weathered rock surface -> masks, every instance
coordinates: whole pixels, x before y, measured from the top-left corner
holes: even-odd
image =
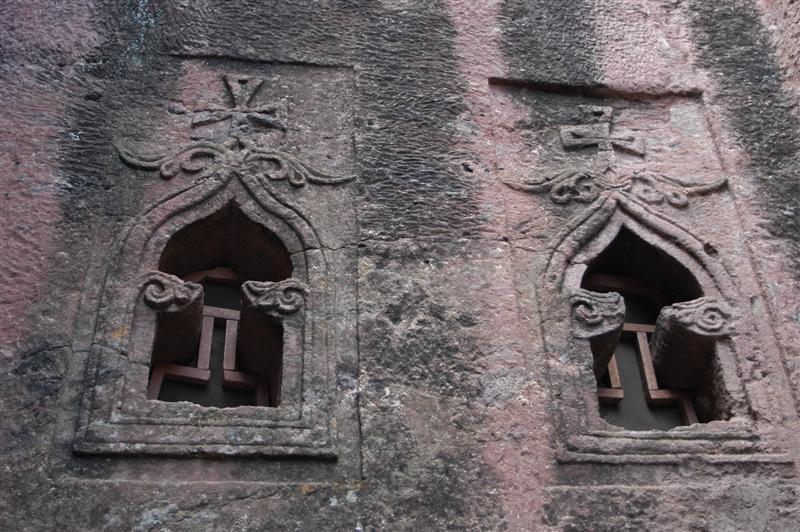
[[[800,62],[800,3],[777,0],[508,0],[252,1],[6,0],[0,8],[0,449],[0,529],[8,530],[799,530],[800,392]],[[285,371],[294,378],[303,424],[251,408],[234,424],[225,409],[203,413],[183,402],[166,413],[145,399],[152,318],[143,317],[138,273],[158,269],[158,252],[197,208],[217,212],[233,205],[280,237],[291,257],[306,303],[291,327],[303,361]],[[599,418],[589,339],[572,331],[569,300],[588,265],[624,231],[682,264],[702,294],[725,302],[736,312],[736,330],[713,345],[718,420],[667,431],[630,432]],[[206,149],[161,162],[156,155],[199,143]],[[631,265],[655,277],[669,272],[632,254]],[[249,99],[246,84],[264,80]]]

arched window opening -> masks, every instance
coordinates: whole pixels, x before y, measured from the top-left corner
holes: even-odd
[[[277,237],[261,225],[251,221],[232,203],[224,209],[179,231],[171,238],[162,254],[159,264],[161,271],[179,278],[188,286],[202,286],[202,305],[189,306],[181,312],[159,315],[152,358],[148,398],[171,402],[182,401],[222,408],[250,405],[276,407],[280,402],[283,356],[283,326],[280,320],[272,316],[243,307],[242,286],[247,281],[282,281],[291,277],[292,266],[288,251]]]
[[[718,365],[712,342],[704,349],[693,349],[690,376],[674,377],[682,371],[674,365],[687,365],[686,360],[662,351],[654,362],[653,339],[661,311],[679,302],[699,301],[703,294],[696,279],[685,267],[669,255],[645,242],[624,227],[612,243],[589,265],[582,279],[582,288],[596,292],[617,292],[623,297],[625,308],[624,324],[616,346],[604,355],[593,345],[594,357],[611,356],[607,364],[595,364],[600,414],[609,423],[631,430],[667,430],[677,426],[725,418]],[[689,352],[688,345],[681,346],[679,341],[663,342],[669,349]]]
[[[248,219],[235,204],[231,203],[224,208],[208,217],[192,223],[178,232],[170,239],[159,260],[159,270],[183,278],[190,273],[212,269],[223,264],[228,265],[246,280],[261,281],[278,281],[292,277],[292,263],[288,251],[279,238],[265,227]]]

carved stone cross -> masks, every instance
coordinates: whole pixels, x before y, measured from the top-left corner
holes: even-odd
[[[198,110],[196,117],[192,120],[191,127],[195,130],[192,134],[192,139],[204,139],[209,137],[206,131],[194,129],[213,125],[229,120],[229,129],[222,136],[233,136],[239,133],[249,133],[259,128],[285,131],[286,127],[277,118],[278,106],[272,105],[251,106],[254,96],[263,83],[264,79],[247,76],[236,76],[224,75],[224,79],[226,91],[230,101],[230,108],[210,108]]]
[[[180,174],[192,177],[198,184],[213,176],[220,180],[242,179],[242,168],[247,168],[246,173],[260,180],[279,181],[286,180],[295,188],[303,187],[308,183],[319,185],[333,185],[351,181],[354,176],[334,176],[320,171],[291,155],[269,145],[271,140],[262,135],[252,136],[257,128],[280,131],[286,134],[287,128],[276,118],[280,106],[270,105],[252,106],[252,100],[265,80],[243,75],[224,75],[223,79],[230,102],[230,108],[217,108],[199,109],[191,124],[192,129],[228,122],[228,128],[224,132],[215,127],[210,131],[193,131],[191,139],[202,141],[189,143],[167,154],[139,154],[125,147],[116,146],[120,156],[128,165],[145,170],[159,170],[162,179],[171,179]]]
[[[631,131],[612,128],[611,119],[613,111],[611,107],[591,106],[580,106],[582,117],[590,123],[573,126],[561,126],[560,133],[562,144],[565,149],[577,149],[597,146],[599,151],[599,162],[606,165],[604,171],[612,168],[616,160],[615,151],[621,151],[640,156],[645,156],[645,147],[643,137]]]

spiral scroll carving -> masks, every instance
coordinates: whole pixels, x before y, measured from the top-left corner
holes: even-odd
[[[733,315],[731,307],[715,298],[703,297],[691,301],[676,303],[662,310],[659,320],[674,320],[690,331],[700,335],[717,337],[729,335],[733,329],[732,319]]]
[[[172,312],[179,311],[203,298],[203,289],[201,285],[190,282],[186,282],[175,276],[161,272],[155,271],[148,274],[141,286],[143,301],[151,308],[160,312]]]
[[[322,185],[338,185],[352,180],[354,176],[334,176],[321,171],[293,156],[283,152],[261,148],[253,140],[243,135],[219,144],[211,144],[207,142],[196,143],[183,147],[171,154],[149,156],[139,155],[128,149],[116,147],[122,160],[131,166],[146,170],[159,170],[161,177],[168,180],[180,175],[190,176],[199,182],[215,175],[227,180],[238,169],[246,173],[251,173],[262,179],[277,181],[287,181],[294,188],[303,187],[307,184]]]
[[[592,338],[617,331],[622,327],[625,315],[625,308],[624,301],[621,295],[613,292],[607,293],[599,293],[579,288],[570,298],[573,333],[574,337],[586,339]]]
[[[304,307],[309,291],[305,284],[295,279],[289,279],[278,282],[269,282],[247,281],[242,286],[242,294],[245,304],[252,308],[263,311],[272,312],[282,315],[288,315],[299,311]]]

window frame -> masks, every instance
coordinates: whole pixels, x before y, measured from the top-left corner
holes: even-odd
[[[753,344],[753,318],[745,308],[735,306],[737,290],[723,262],[707,253],[702,245],[688,238],[667,220],[647,216],[632,205],[612,198],[595,204],[577,224],[571,225],[557,237],[545,256],[518,254],[517,266],[522,271],[535,272],[529,285],[535,296],[546,357],[554,362],[545,364],[549,393],[549,408],[553,424],[552,434],[558,462],[568,464],[612,464],[649,465],[682,463],[690,457],[724,463],[729,460],[784,463],[786,456],[782,450],[769,447],[760,429],[761,423],[751,415],[754,409],[765,412],[772,407],[749,389],[746,369],[751,363],[745,355]],[[599,415],[595,374],[589,336],[578,334],[572,313],[571,299],[580,289],[582,280],[591,261],[608,247],[623,227],[641,239],[672,257],[689,270],[706,296],[730,303],[736,314],[735,333],[716,342],[716,353],[721,381],[731,398],[731,419],[664,430],[635,431],[609,425]]]
[[[327,281],[332,263],[326,258],[316,233],[301,214],[274,199],[272,195],[248,184],[246,178],[229,181],[222,191],[219,183],[210,180],[193,186],[185,198],[170,197],[133,222],[119,244],[101,296],[101,308],[89,358],[80,417],[73,447],[77,454],[186,455],[227,456],[231,455],[304,456],[330,459],[338,457],[336,412],[337,398],[333,369],[340,357],[335,339],[354,327],[345,309],[337,306],[337,302],[354,301],[355,287],[348,283],[338,284]],[[139,285],[157,266],[160,255],[172,235],[194,222],[214,214],[233,201],[246,216],[279,237],[291,255],[295,280],[308,287],[307,306],[300,312],[284,317],[284,375],[281,405],[271,408],[244,406],[222,409],[181,402],[177,403],[149,400],[146,394],[157,316],[144,302]],[[334,329],[330,320],[316,320],[315,315],[341,315],[344,321]],[[340,260],[332,266],[345,277],[343,268],[355,267]],[[355,408],[355,403],[349,400],[344,412]],[[335,292],[354,294],[343,299]]]

